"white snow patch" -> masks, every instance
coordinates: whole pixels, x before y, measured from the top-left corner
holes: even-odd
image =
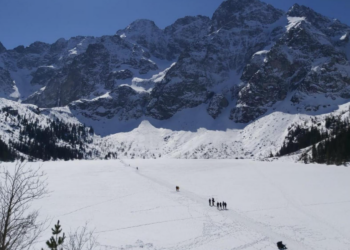
[[[72,48],[74,49],[69,50],[69,55],[77,55],[78,53],[77,48]]]
[[[151,89],[147,91],[146,89],[145,91],[145,88],[132,84],[133,85],[124,84],[119,85],[122,86],[127,86],[131,88],[137,92],[139,93],[146,92],[150,92],[151,90]]]
[[[286,27],[287,31],[288,31],[294,27],[298,26],[302,21],[306,21],[306,18],[304,17],[292,17],[288,16],[287,18],[288,20],[288,25]]]
[[[169,67],[158,73],[153,75],[151,78],[147,79],[142,78],[138,77],[135,77],[132,79],[130,87],[131,87],[138,92],[148,92],[150,93],[154,87],[155,84],[161,82],[164,78],[169,70],[174,66],[176,65],[176,61],[169,66]]]
[[[14,92],[9,95],[10,97],[16,99],[20,98],[20,94],[18,89],[17,86],[13,85],[15,86],[13,86]],[[15,84],[15,81],[14,82]]]
[[[349,34],[347,33],[345,34],[342,36],[341,36],[340,40],[345,40],[347,38]]]
[[[41,66],[38,68],[50,68],[54,69],[57,68],[53,65],[48,65],[46,66]]]

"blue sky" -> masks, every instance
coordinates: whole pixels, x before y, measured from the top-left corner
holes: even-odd
[[[23,45],[27,46],[34,41],[42,41],[51,43],[62,37],[67,38],[79,35],[88,35],[97,36],[114,34],[117,30],[123,28],[136,19],[145,18],[154,20],[159,27],[163,28],[172,23],[177,19],[189,15],[202,15],[211,16],[223,0],[0,0],[0,41],[9,49],[13,48],[19,45]],[[306,5],[327,16],[338,19],[345,23],[350,24],[350,0],[264,0],[276,7],[286,10],[295,3]]]

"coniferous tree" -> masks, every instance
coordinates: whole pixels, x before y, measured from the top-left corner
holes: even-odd
[[[325,124],[326,132],[314,126],[310,128],[301,128],[299,125],[289,131],[288,135],[284,144],[277,155],[281,156],[292,153],[304,148],[311,146],[311,162],[341,165],[350,161],[350,125],[349,118],[329,116],[325,118]],[[303,154],[300,159],[306,161],[306,154]]]
[[[315,144],[313,144],[312,149],[312,157],[313,161],[317,161],[317,152]]]
[[[59,246],[60,246],[64,243],[65,237],[65,236],[64,232],[62,236],[59,236],[59,233],[60,235],[62,231],[61,226],[58,221],[56,225],[55,224],[53,229],[52,227],[52,232],[53,236],[51,236],[50,240],[47,241],[46,244],[51,250],[58,250]],[[61,249],[63,249],[62,247]]]
[[[13,150],[13,149],[8,146],[5,142],[1,140],[1,136],[0,139],[0,161],[6,161],[4,162],[11,161],[15,161],[16,158],[18,158],[18,156]]]

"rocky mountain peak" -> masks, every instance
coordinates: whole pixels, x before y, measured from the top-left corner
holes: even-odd
[[[20,54],[40,54],[49,49],[51,45],[46,43],[37,41],[31,44],[27,47],[26,47],[22,45],[15,47],[13,50]]]
[[[25,49],[26,48],[22,45],[20,45],[16,47],[12,50],[18,53],[24,53]]]
[[[126,28],[129,29],[133,29],[135,27],[154,27],[158,28],[154,21],[147,19],[138,19],[134,21]]]
[[[40,54],[47,50],[50,46],[51,45],[46,43],[37,41],[29,45],[26,49],[26,53],[39,54]]]
[[[304,17],[308,19],[308,21],[313,23],[313,22],[317,20],[324,19],[325,21],[329,19],[320,14],[316,12],[310,8],[306,6],[297,4],[295,4],[288,10],[287,15],[293,17]]]
[[[117,31],[117,35],[123,36],[124,34],[125,36],[137,34],[138,36],[141,35],[150,35],[155,32],[159,33],[162,30],[154,23],[156,22],[146,19],[140,19],[133,22],[128,26],[125,29]]]
[[[173,24],[169,26],[164,29],[164,32],[169,35],[173,35],[179,33],[183,33],[184,29],[189,31],[198,33],[198,29],[201,29],[200,32],[206,32],[205,26],[206,27],[208,27],[210,22],[211,21],[209,17],[199,15],[197,16],[187,16],[183,18],[177,19]],[[204,31],[203,29],[204,26]],[[197,30],[192,30],[195,29]]]
[[[62,38],[59,39],[54,43],[51,45],[51,51],[54,52],[58,52],[65,48],[67,46],[67,42],[66,39]]]
[[[213,119],[220,119],[224,116],[238,122],[247,123],[276,107],[277,103],[284,102],[298,110],[317,110],[314,100],[318,95],[333,96],[330,98],[326,97],[327,105],[340,98],[350,98],[350,52],[350,28],[338,21],[327,18],[307,7],[296,4],[286,13],[258,0],[226,0],[218,8],[211,18],[203,16],[188,16],[181,18],[162,30],[151,20],[140,19],[135,21],[112,36],[95,37],[79,36],[68,39],[60,39],[51,45],[37,42],[28,47],[20,46],[12,50],[6,50],[0,43],[0,65],[4,65],[0,77],[7,87],[2,96],[14,96],[16,86],[22,102],[35,104],[41,107],[52,107],[69,105],[76,101],[76,112],[81,112],[86,119],[104,117],[111,119],[117,117],[121,121],[140,118],[144,116],[160,120],[165,120],[187,109],[195,108],[202,109]],[[84,99],[83,105],[78,104]]]
[[[275,8],[271,5],[265,3],[258,0],[249,0],[245,1],[235,0],[225,0],[214,13],[212,19],[213,23],[212,30],[213,31],[224,28],[225,29],[239,28],[243,28],[254,22],[258,24],[270,24],[276,22],[284,13],[280,10]]]
[[[335,101],[349,98],[350,66],[345,54],[341,52],[342,48],[346,48],[347,38],[349,27],[337,21],[332,20],[318,13],[307,7],[296,4],[286,13],[289,23],[286,27],[286,31],[270,49],[256,52],[246,68],[241,79],[246,83],[240,91],[238,99],[239,106],[231,112],[234,120],[241,122],[252,121],[267,111],[280,101],[291,102],[291,106],[297,107],[298,112],[315,111],[319,110],[321,105],[315,101],[322,95],[322,106],[331,105]],[[342,44],[338,42],[340,37]]]
[[[129,26],[122,30],[117,31],[116,35],[130,43],[139,45],[143,47],[148,49],[151,54],[159,58],[164,59],[167,53],[166,50],[167,45],[165,35],[164,33],[153,21],[145,19],[139,19],[130,24]]]
[[[0,42],[0,53],[7,51],[6,50],[5,46]]]
[[[340,35],[340,33],[344,31],[349,29],[349,27],[338,20],[336,19],[331,19],[318,13],[312,9],[306,6],[295,4],[288,10],[287,15],[290,17],[304,17],[306,21],[312,24],[312,25],[326,34],[330,36],[335,36]]]
[[[208,34],[211,23],[211,19],[208,17],[199,15],[197,16],[187,16],[183,18],[178,19],[171,25],[165,28],[164,32],[170,42],[169,43],[168,48],[172,48],[171,49],[170,53],[178,55],[183,51],[187,49],[194,40],[203,38]]]

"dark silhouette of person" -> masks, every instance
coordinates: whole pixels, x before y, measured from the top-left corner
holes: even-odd
[[[222,203],[220,201],[219,205],[220,211],[222,207]]]
[[[211,202],[212,203],[211,199],[210,198],[209,201],[209,205],[212,206]]]
[[[212,205],[215,206],[215,201],[213,197],[212,200]]]
[[[226,209],[226,202],[223,202],[223,209]]]
[[[219,209],[219,203],[217,201],[217,209]]]
[[[278,242],[277,241],[277,245],[278,249],[283,250],[283,249],[287,249],[286,245],[282,243],[282,241]]]

